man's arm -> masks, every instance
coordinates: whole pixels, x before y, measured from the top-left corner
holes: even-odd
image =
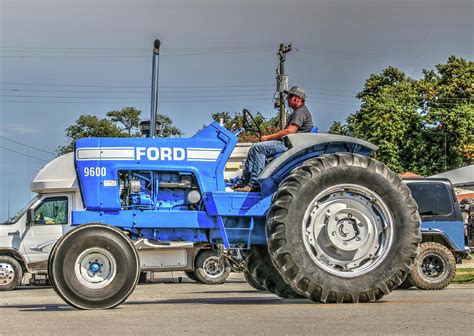
[[[276,133],[268,135],[263,135],[260,139],[260,141],[279,140],[288,134],[297,133],[300,127],[297,125],[292,123],[286,128]]]

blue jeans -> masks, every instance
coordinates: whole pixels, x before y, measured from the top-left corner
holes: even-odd
[[[270,141],[265,141],[254,144],[250,149],[248,153],[248,156],[245,162],[245,165],[242,177],[242,181],[244,185],[248,185],[252,187],[257,187],[257,179],[261,172],[265,169],[266,159],[272,157],[287,150],[282,141],[274,140]]]

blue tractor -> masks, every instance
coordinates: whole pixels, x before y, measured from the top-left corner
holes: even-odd
[[[189,139],[147,138],[90,138],[78,140],[75,145],[75,166],[84,206],[83,210],[72,211],[72,222],[75,227],[60,238],[51,251],[49,262],[49,276],[53,288],[70,305],[82,309],[102,309],[115,307],[125,301],[136,286],[140,273],[139,258],[133,241],[144,239],[155,242],[189,242],[216,245],[222,244],[228,249],[240,249],[247,262],[249,273],[255,281],[269,291],[283,298],[305,298],[318,302],[373,302],[387,294],[403,281],[412,266],[420,239],[420,219],[416,204],[406,186],[399,177],[385,166],[368,156],[376,147],[367,142],[349,137],[326,134],[294,134],[284,138],[289,150],[272,161],[260,175],[261,191],[245,193],[226,190],[223,173],[225,165],[238,140],[235,134],[214,122]]]
[[[136,247],[143,243],[147,246],[173,244],[201,244],[239,250],[247,262],[246,278],[254,285],[267,290],[283,298],[305,298],[318,302],[373,302],[388,294],[405,280],[417,254],[417,247],[421,239],[419,210],[407,187],[398,176],[381,163],[368,157],[376,147],[368,142],[348,137],[328,134],[293,134],[284,138],[288,150],[271,161],[259,176],[260,192],[236,192],[225,189],[224,168],[238,140],[237,135],[214,122],[188,139],[153,138],[152,126],[149,138],[92,138],[77,140],[74,150],[74,163],[83,206],[72,211],[72,229],[59,239],[51,250],[48,265],[50,282],[56,293],[72,306],[81,309],[101,309],[112,308],[124,302],[133,291],[140,277],[140,258]],[[150,125],[155,125],[157,98],[157,68],[153,60],[154,93]],[[258,126],[248,111],[244,111],[244,128],[258,133]],[[155,43],[154,56],[159,54],[159,40]]]

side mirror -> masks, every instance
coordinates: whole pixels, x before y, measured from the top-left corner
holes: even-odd
[[[28,226],[32,226],[35,222],[35,213],[34,209],[28,209],[27,212],[27,216],[26,225]]]

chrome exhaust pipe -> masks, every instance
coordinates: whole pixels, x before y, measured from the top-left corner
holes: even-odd
[[[157,112],[158,100],[158,86],[159,64],[160,40],[157,38],[154,42],[153,54],[152,71],[152,82],[151,93],[152,95],[150,117],[150,126],[149,137],[156,138],[156,128],[157,116],[158,110]]]

